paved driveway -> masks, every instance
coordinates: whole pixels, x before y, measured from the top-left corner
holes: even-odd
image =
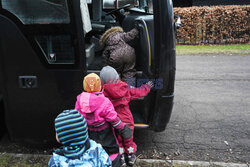
[[[144,156],[167,158],[195,160],[208,160],[219,161],[242,162],[250,162],[250,55],[232,55],[230,56],[224,55],[208,56],[177,56],[177,66],[175,90],[175,103],[171,119],[165,132],[159,133],[148,131],[136,131],[135,140],[138,145],[139,152]]]

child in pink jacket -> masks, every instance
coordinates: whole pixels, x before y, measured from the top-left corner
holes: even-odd
[[[79,111],[83,115],[86,120],[88,126],[89,132],[89,137],[93,140],[102,145],[105,150],[109,155],[112,162],[112,166],[120,166],[120,162],[119,149],[118,142],[115,136],[114,128],[125,138],[131,138],[132,132],[130,128],[121,121],[116,112],[112,104],[109,99],[104,96],[102,90],[101,80],[97,74],[91,73],[84,78],[83,82],[84,92],[77,96],[77,100],[75,105],[75,109]]]

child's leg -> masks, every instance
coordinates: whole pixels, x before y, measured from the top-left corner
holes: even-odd
[[[121,137],[119,142],[120,144],[122,140],[122,145],[124,148],[125,153],[129,154],[134,153],[135,153],[137,149],[137,145],[135,144],[133,140],[134,126],[134,121],[133,116],[129,109],[130,108],[125,108],[118,113],[118,117],[120,117],[121,121],[125,123],[132,131],[132,137],[129,139],[125,139],[120,136]]]
[[[118,115],[121,119],[132,131],[132,137],[130,139],[126,139],[122,138],[122,144],[124,148],[125,152],[125,156],[126,164],[132,166],[134,165],[136,158],[135,153],[137,150],[137,146],[134,142],[133,140],[134,124],[134,120],[132,114],[129,109],[129,107],[123,109],[123,112],[119,112]]]
[[[137,150],[137,145],[135,144],[133,140],[133,135],[130,139],[126,139],[122,137],[119,133],[117,133],[117,137],[119,144],[119,153],[122,154],[126,153],[128,154],[135,153]],[[132,126],[132,128],[130,127],[132,131],[132,134],[134,129]]]
[[[137,146],[133,140],[133,135],[132,136],[130,139],[124,139],[123,137],[123,141],[122,143],[125,150],[125,153],[128,154],[134,154],[137,150]],[[134,125],[133,127],[129,126],[131,128],[132,132],[133,133],[134,131]]]
[[[124,155],[125,151],[125,150],[123,146],[123,139],[121,135],[117,132],[116,134],[119,144],[119,149],[120,159],[121,157],[120,161],[121,165],[119,166],[123,167],[126,166],[125,157],[125,153]]]
[[[125,63],[123,67],[123,69],[121,73],[122,79],[131,78],[132,78],[136,75],[135,62],[134,60],[133,62]]]
[[[120,154],[124,154],[125,152],[125,150],[123,144],[123,137],[118,133],[116,133],[117,139],[118,139],[119,147],[119,152]]]

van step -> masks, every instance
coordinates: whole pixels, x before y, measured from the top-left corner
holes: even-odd
[[[141,113],[136,112],[132,112],[133,118],[134,116],[134,120],[135,124],[134,122],[134,127],[137,129],[148,128],[149,126],[147,123],[147,122],[144,118]]]
[[[89,70],[87,71],[88,75],[90,73],[97,73],[99,76],[100,70]],[[143,73],[143,71],[136,71],[136,75],[138,76],[139,75],[140,77]]]
[[[149,125],[147,124],[134,124],[134,126],[136,129],[149,128]]]

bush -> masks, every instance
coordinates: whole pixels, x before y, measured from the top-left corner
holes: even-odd
[[[225,6],[201,7],[179,8],[174,8],[174,14],[180,16],[182,21],[182,27],[177,30],[177,43],[180,44],[230,44],[245,43],[249,43],[250,23],[250,5],[244,5],[242,6]]]

